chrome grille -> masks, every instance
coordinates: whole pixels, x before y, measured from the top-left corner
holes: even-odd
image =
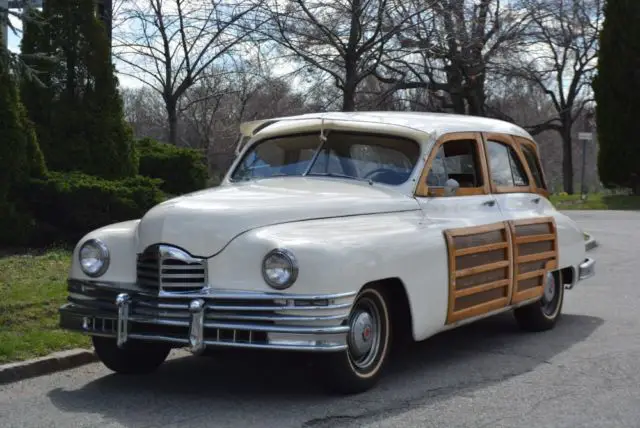
[[[146,249],[143,253],[138,255],[137,264],[137,282],[141,287],[165,291],[194,291],[202,289],[206,283],[206,260],[193,257],[179,248],[165,245],[154,245]]]

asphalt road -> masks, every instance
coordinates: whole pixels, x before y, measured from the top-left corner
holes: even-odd
[[[274,359],[257,362],[237,361],[224,365],[211,358],[177,356],[166,363],[156,375],[140,378],[124,378],[116,376],[97,364],[0,387],[0,427],[216,427],[346,427],[359,426],[382,427],[582,427],[640,427],[640,249],[640,212],[570,212],[584,228],[595,235],[601,246],[589,252],[597,258],[597,275],[565,295],[564,317],[554,330],[539,334],[529,334],[518,331],[511,316],[507,314],[442,334],[407,349],[405,354],[396,357],[380,385],[374,390],[354,397],[342,398],[326,396],[300,364],[290,364]]]

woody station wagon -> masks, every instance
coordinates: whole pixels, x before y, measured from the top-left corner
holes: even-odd
[[[523,331],[550,330],[560,318],[564,292],[594,274],[594,260],[586,256],[582,229],[551,205],[536,143],[522,128],[499,120],[443,114],[388,112],[310,114],[243,123],[236,158],[220,186],[176,197],[152,208],[140,219],[109,225],[88,233],[76,246],[68,282],[69,300],[60,310],[61,326],[91,335],[97,356],[108,368],[119,373],[149,373],[162,364],[172,348],[186,347],[196,354],[230,348],[309,352],[319,359],[323,379],[340,392],[361,392],[375,385],[388,358],[392,337],[421,341],[437,333],[509,310]]]

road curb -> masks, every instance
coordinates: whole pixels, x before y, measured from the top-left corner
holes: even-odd
[[[44,357],[12,363],[0,365],[0,385],[60,371],[78,367],[97,361],[97,357],[92,350],[79,348],[66,351],[56,352]]]
[[[595,238],[593,238],[593,236],[587,233],[584,234],[588,237],[588,238],[585,244],[586,251],[589,251],[599,246],[599,245]]]

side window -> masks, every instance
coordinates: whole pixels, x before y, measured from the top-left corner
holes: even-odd
[[[537,188],[546,190],[546,185],[543,176],[542,171],[537,154],[534,148],[529,144],[520,144],[527,163],[535,181]]]
[[[525,186],[529,185],[528,179],[523,166],[513,148],[506,144],[488,140],[487,144],[488,158],[490,169],[490,176],[492,181],[498,186],[505,186],[510,187]]]
[[[483,186],[483,183],[479,159],[477,151],[477,144],[476,140],[452,140],[444,143],[439,147],[433,160],[426,179],[427,185],[431,188],[443,187],[448,179],[454,179],[460,184],[460,188],[478,188]]]

